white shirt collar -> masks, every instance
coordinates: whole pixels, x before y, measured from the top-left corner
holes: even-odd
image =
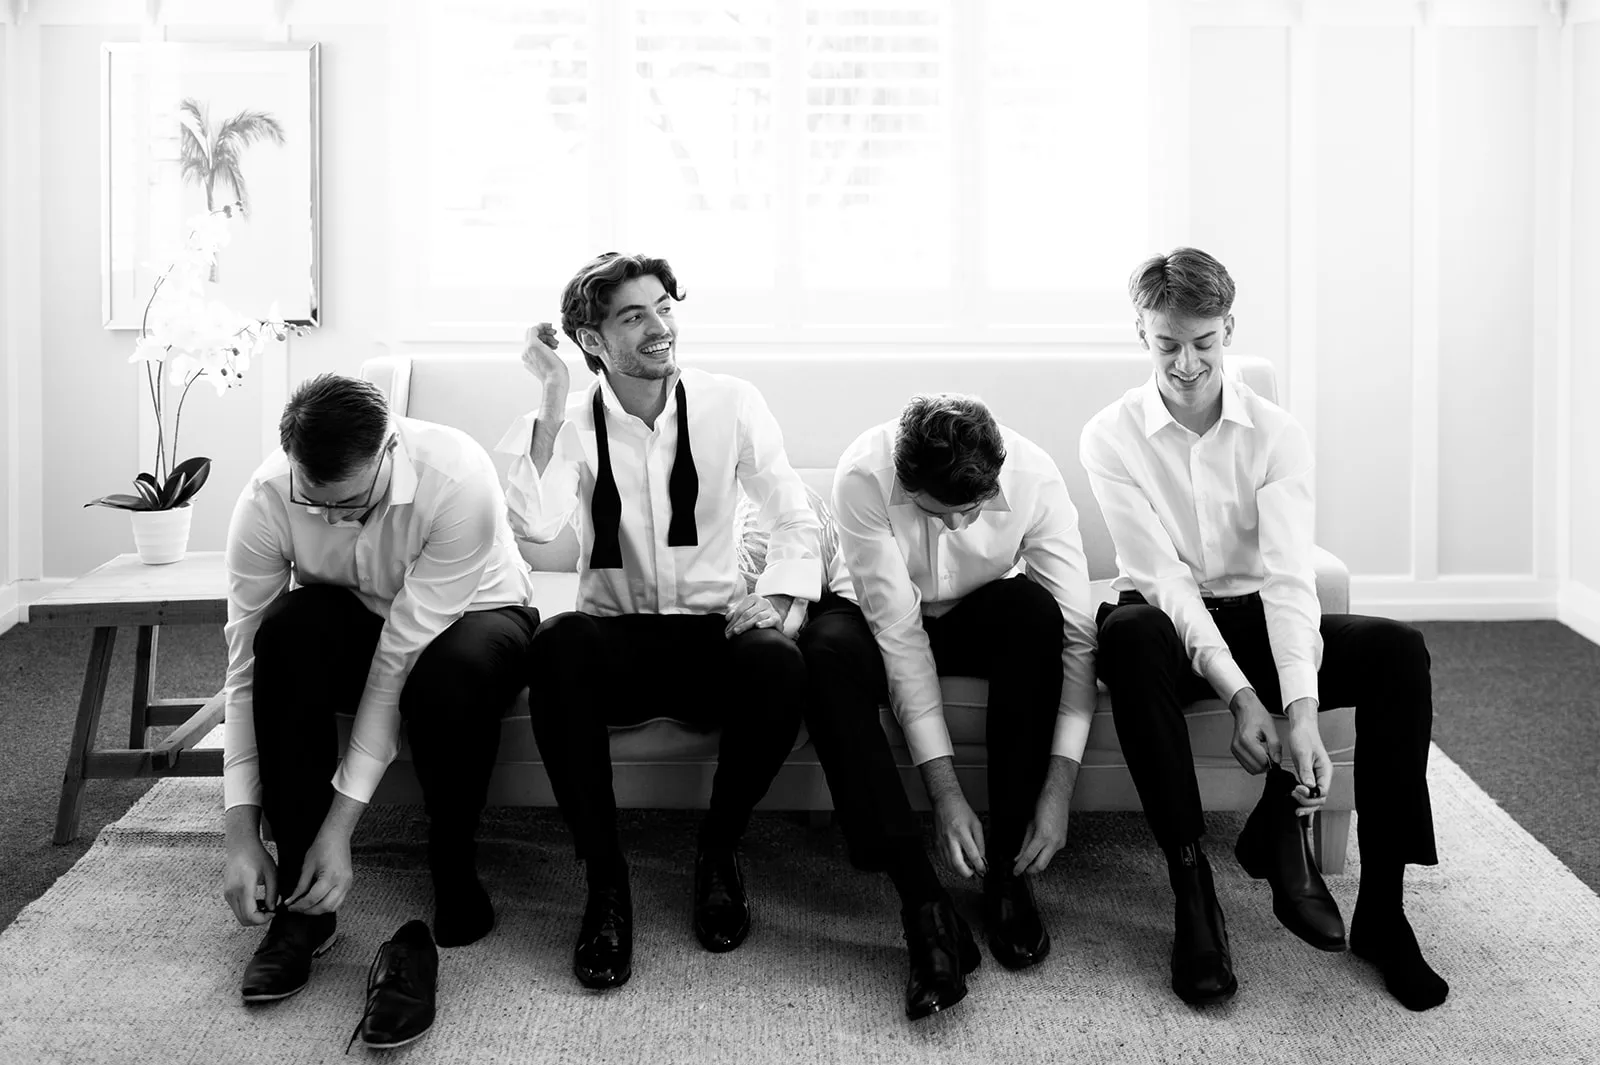
[[[1178,424],[1162,398],[1155,374],[1153,373],[1142,388],[1140,400],[1144,433],[1147,439],[1169,424]],[[1255,428],[1242,398],[1238,393],[1236,383],[1224,372],[1222,378],[1222,409],[1221,420],[1234,422],[1248,428]]]

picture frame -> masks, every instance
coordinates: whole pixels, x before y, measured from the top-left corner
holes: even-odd
[[[156,279],[183,245],[187,219],[234,202],[244,203],[230,227],[231,242],[219,250],[213,276],[215,297],[226,305],[264,314],[275,302],[286,323],[308,329],[320,325],[320,50],[316,42],[294,43],[118,43],[102,45],[102,308],[105,329],[137,329]]]

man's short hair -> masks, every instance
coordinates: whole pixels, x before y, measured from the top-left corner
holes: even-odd
[[[1224,317],[1230,312],[1235,296],[1235,283],[1222,263],[1204,251],[1188,247],[1180,247],[1167,254],[1154,256],[1143,263],[1133,272],[1129,282],[1130,298],[1138,311],[1205,319]]]
[[[561,323],[563,331],[579,347],[590,370],[597,375],[605,371],[603,362],[583,348],[577,332],[581,327],[598,330],[606,315],[608,302],[616,289],[626,282],[647,275],[654,275],[673,299],[680,301],[685,297],[671,268],[664,258],[606,252],[583,266],[564,287],[561,302]]]
[[[991,498],[999,492],[999,477],[1006,453],[1000,428],[986,405],[976,397],[952,393],[915,395],[901,413],[894,446],[895,471],[903,488],[910,493],[923,492],[948,506],[962,506]]]
[[[279,423],[280,444],[287,456],[297,464],[307,479],[318,485],[341,481],[376,455],[386,442],[389,428],[389,410],[385,395],[376,385],[364,380],[325,372],[299,384],[284,407]]]

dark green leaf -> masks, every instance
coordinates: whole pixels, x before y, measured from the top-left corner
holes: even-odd
[[[158,509],[147,504],[145,500],[139,496],[118,493],[100,497],[83,505],[87,507],[97,505],[115,509],[132,510],[145,510]]]
[[[211,463],[210,458],[195,456],[176,465],[168,479],[162,494],[161,508],[171,508],[181,505],[196,494],[208,479]]]
[[[160,493],[155,484],[154,478],[142,473],[134,482],[134,486],[140,497],[144,499],[149,509],[160,509]]]

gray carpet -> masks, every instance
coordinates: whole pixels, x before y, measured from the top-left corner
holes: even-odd
[[[1437,711],[1435,740],[1469,775],[1593,889],[1600,888],[1600,787],[1594,765],[1600,760],[1600,647],[1555,622],[1421,623],[1432,652]],[[92,781],[86,790],[80,841],[58,849],[51,842],[59,785],[89,642],[88,632],[31,628],[23,624],[0,636],[0,929],[84,854],[97,830],[119,817],[149,787],[150,781]],[[226,666],[220,628],[179,625],[162,632],[162,694],[176,696],[214,692]],[[132,670],[133,629],[120,635],[100,744],[123,745]],[[536,815],[523,810],[491,813],[502,823]],[[692,824],[692,815],[666,814],[668,822]],[[1101,815],[1079,815],[1079,827]]]
[[[1407,901],[1427,953],[1454,984],[1450,1001],[1428,1014],[1409,1014],[1386,996],[1373,969],[1350,955],[1320,955],[1276,926],[1265,886],[1246,880],[1231,859],[1215,862],[1242,987],[1232,1004],[1200,1011],[1183,1006],[1165,986],[1171,907],[1163,873],[1135,814],[1081,819],[1062,863],[1038,889],[1057,948],[1043,966],[1017,974],[986,958],[956,1010],[912,1026],[899,1015],[905,963],[884,878],[848,872],[833,837],[781,818],[762,818],[748,844],[757,927],[739,952],[711,956],[695,945],[686,920],[693,829],[680,818],[643,814],[627,830],[639,924],[634,981],[604,996],[580,990],[567,969],[582,892],[564,832],[553,817],[520,815],[513,834],[491,832],[481,860],[502,921],[485,942],[442,954],[439,1022],[422,1041],[389,1057],[420,1062],[886,1062],[1054,1061],[1179,1062],[1591,1062],[1600,1031],[1599,900],[1437,751],[1430,769],[1444,865],[1413,875]],[[260,932],[238,928],[217,896],[219,786],[215,781],[165,781],[99,839],[87,856],[0,935],[0,1062],[17,1063],[257,1062],[286,1065],[336,1061],[360,1010],[368,963],[377,944],[407,917],[425,911],[430,891],[412,849],[408,810],[373,810],[382,831],[357,854],[358,885],[341,917],[343,939],[319,965],[308,992],[272,1007],[246,1008],[237,999],[238,974]],[[1359,852],[1332,887],[1349,912],[1359,867]]]

